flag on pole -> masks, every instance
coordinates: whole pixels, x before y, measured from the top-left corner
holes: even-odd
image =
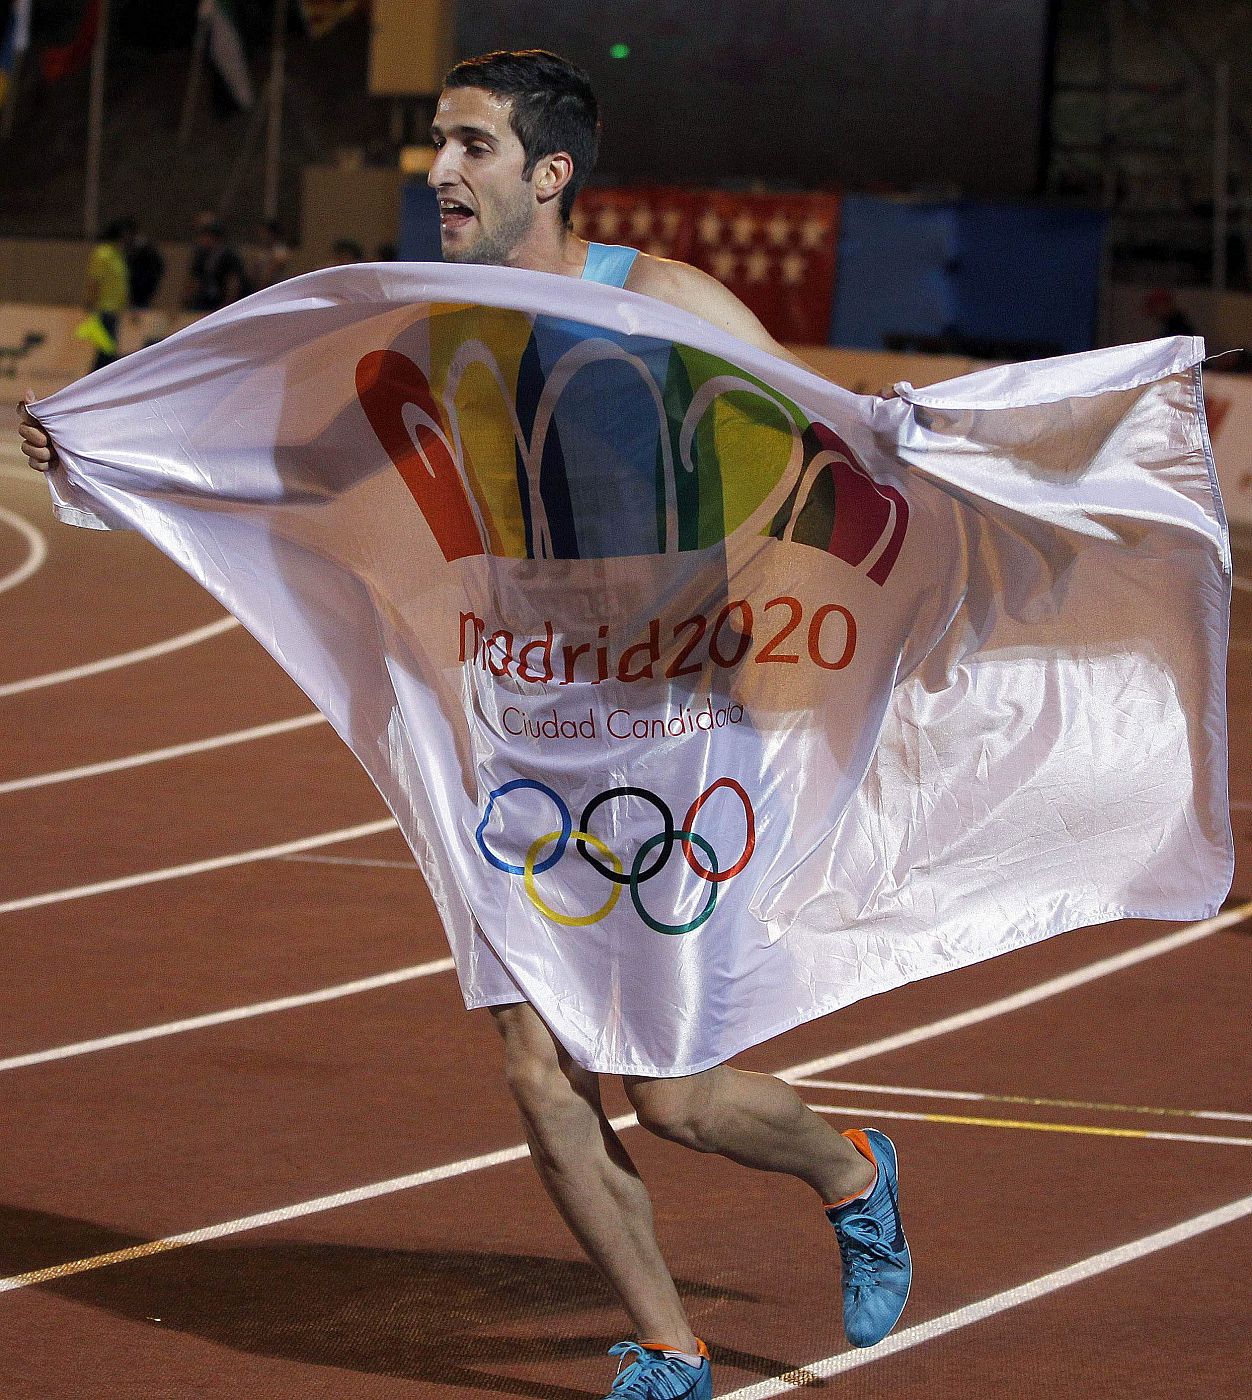
[[[322,37],[343,21],[364,8],[363,0],[299,0],[299,9],[307,32],[311,38],[317,39]]]
[[[90,60],[95,45],[100,15],[100,0],[87,0],[76,32],[68,44],[50,47],[44,50],[40,57],[40,69],[45,82],[59,81],[82,70]]]
[[[31,0],[13,0],[6,29],[0,43],[0,106],[4,105],[8,98],[9,90],[22,59],[29,47]]]
[[[599,1072],[686,1075],[859,998],[1078,927],[1123,916],[1195,919],[1217,910],[1232,880],[1223,687],[1231,563],[1202,409],[1199,339],[1183,337],[986,371],[887,401],[853,395],[654,299],[571,279],[500,268],[384,264],[316,272],[259,293],[32,406],[64,463],[49,479],[63,520],[137,528],[216,596],[307,692],[369,772],[421,864],[448,931],[468,1006],[530,1000],[580,1063]]]
[[[254,90],[232,0],[200,0],[200,22],[207,25],[209,54],[214,66],[235,103],[241,108],[251,108],[255,100]]]

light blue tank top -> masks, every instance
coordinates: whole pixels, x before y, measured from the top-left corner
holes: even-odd
[[[619,288],[624,287],[628,275],[638,254],[636,249],[620,245],[608,245],[591,242],[588,247],[587,259],[582,275],[583,279]]]

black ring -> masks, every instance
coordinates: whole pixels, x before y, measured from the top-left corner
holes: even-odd
[[[668,861],[675,843],[675,830],[672,812],[664,800],[649,790],[627,785],[603,791],[590,801],[584,809],[579,822],[579,830],[590,831],[589,821],[591,816],[600,805],[616,797],[639,797],[653,804],[661,814],[665,828],[661,838],[661,852],[651,868],[638,874],[636,883],[642,883],[661,871]],[[633,876],[628,872],[619,874],[600,862],[588,849],[586,842],[579,840],[575,843],[579,853],[601,874],[615,883],[629,885]]]

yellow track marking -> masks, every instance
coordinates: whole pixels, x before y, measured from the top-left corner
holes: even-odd
[[[843,1106],[811,1104],[811,1108],[822,1113],[860,1117],[885,1118],[956,1125],[992,1127],[1020,1130],[1052,1132],[1215,1145],[1252,1147],[1252,1138],[1233,1137],[1087,1125],[912,1112],[863,1106]]]
[[[794,1081],[797,1088],[817,1088],[911,1097],[1063,1108],[1252,1123],[1252,1113],[1156,1106],[1130,1105],[1119,1103],[910,1087],[814,1078]]]

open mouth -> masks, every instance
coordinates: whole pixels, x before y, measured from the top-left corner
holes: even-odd
[[[439,203],[440,226],[445,232],[458,231],[466,227],[475,216],[473,211],[467,206],[455,200],[440,198]]]

